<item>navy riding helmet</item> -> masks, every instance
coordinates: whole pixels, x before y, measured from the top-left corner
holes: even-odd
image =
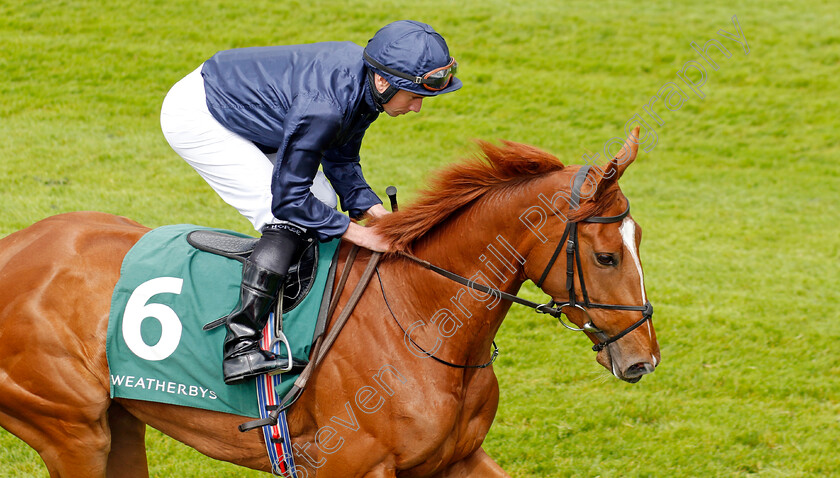
[[[380,29],[368,43],[364,51],[364,60],[369,69],[368,75],[372,92],[380,105],[388,102],[400,88],[423,96],[433,96],[458,90],[463,83],[453,75],[457,72],[457,62],[451,57],[445,39],[430,26],[417,21],[401,20],[389,24]],[[374,72],[386,79],[392,85],[384,92],[379,95],[373,83]]]

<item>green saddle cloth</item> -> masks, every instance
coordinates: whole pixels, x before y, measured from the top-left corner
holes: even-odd
[[[255,380],[232,386],[224,384],[222,370],[222,345],[225,333],[224,326],[203,332],[203,324],[228,314],[238,303],[242,264],[236,260],[201,251],[188,244],[186,237],[189,232],[207,228],[191,225],[172,225],[154,229],[143,236],[124,258],[120,277],[112,296],[106,348],[109,367],[111,396],[180,405],[258,418]],[[298,306],[283,316],[283,330],[289,340],[295,358],[308,358],[331,261],[340,240],[319,244],[319,262],[311,291]],[[296,375],[283,375],[281,384],[274,388],[281,398],[291,387]]]

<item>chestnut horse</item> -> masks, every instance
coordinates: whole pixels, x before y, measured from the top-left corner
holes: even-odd
[[[288,415],[298,477],[509,477],[481,448],[496,413],[499,391],[493,368],[456,368],[429,357],[463,366],[488,363],[492,341],[511,304],[493,294],[470,289],[423,268],[397,252],[385,256],[341,334]],[[144,436],[147,424],[213,458],[268,472],[270,468],[259,429],[240,434],[236,427],[249,418],[173,405],[110,398],[105,342],[110,301],[124,255],[148,229],[126,218],[82,211],[50,217],[0,240],[0,424],[38,451],[53,477],[148,476]],[[591,216],[619,216],[629,206],[616,181],[635,157],[637,145],[631,140],[601,174],[590,174],[578,208],[563,204],[578,166],[564,167],[554,156],[514,142],[498,146],[483,144],[484,157],[447,168],[415,204],[372,224],[393,241],[396,247],[458,274],[514,295],[527,279],[538,281],[556,249],[566,221],[579,221],[580,268],[593,302],[633,306],[633,310],[567,308],[569,320],[581,328],[589,319],[597,327],[584,330],[595,343],[600,333],[615,336],[639,321],[646,298],[638,248],[642,232],[629,216],[616,223],[583,222]],[[598,352],[596,360],[621,380],[634,381],[653,370],[661,357],[651,321],[647,321]],[[560,254],[540,288],[558,302],[568,299],[565,254]],[[338,304],[345,303],[364,267],[357,263]],[[344,262],[349,248],[344,245],[339,260]],[[364,263],[370,254],[362,250],[358,260]]]

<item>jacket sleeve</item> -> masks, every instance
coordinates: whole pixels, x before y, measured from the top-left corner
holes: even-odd
[[[343,210],[348,211],[351,217],[359,218],[371,207],[382,202],[365,180],[361,169],[359,152],[365,131],[363,130],[346,143],[337,148],[331,149],[325,152],[322,164],[324,172],[341,199],[341,206]]]
[[[324,152],[329,148],[340,130],[342,117],[338,108],[331,102],[300,94],[294,101],[287,113],[284,123],[284,137],[279,149],[272,179],[272,213],[279,219],[286,220],[315,231],[321,241],[342,235],[348,227],[350,218],[318,200],[310,191]]]

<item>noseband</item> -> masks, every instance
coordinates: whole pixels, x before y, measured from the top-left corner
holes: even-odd
[[[599,341],[591,350],[598,352],[625,336],[652,318],[653,308],[649,301],[642,306],[619,305],[594,303],[590,301],[583,276],[578,237],[578,223],[582,222],[603,224],[621,222],[629,213],[629,199],[625,211],[617,216],[601,217],[593,217],[573,222],[568,220],[562,237],[536,285],[541,287],[564,247],[566,251],[566,287],[569,298],[567,302],[558,303],[552,299],[547,303],[539,304],[482,284],[477,283],[459,275],[441,268],[408,253],[400,253],[405,257],[447,278],[478,291],[529,307],[540,313],[548,314],[557,318],[564,327],[574,331],[583,331],[594,335]],[[594,325],[587,310],[593,308],[642,312],[642,318],[614,336],[610,336]],[[570,205],[573,210],[579,207],[581,189],[592,166],[582,166],[574,176],[572,185]],[[582,328],[576,328],[562,320],[563,310],[568,306],[582,311],[587,319]],[[574,267],[576,262],[583,302],[578,301],[576,293]]]
[[[627,199],[627,206],[624,212],[616,216],[592,217],[574,222],[567,222],[563,235],[536,285],[540,288],[548,275],[564,247],[566,251],[566,287],[569,298],[567,302],[559,303],[553,300],[534,308],[539,313],[547,313],[557,318],[563,326],[571,330],[588,332],[596,336],[600,342],[594,345],[592,349],[597,352],[623,337],[639,327],[652,317],[653,308],[648,300],[643,306],[618,305],[594,303],[590,301],[587,291],[583,274],[578,235],[578,222],[606,224],[620,222],[629,214],[630,207]],[[611,337],[594,325],[586,309],[596,308],[612,310],[641,311],[643,315],[641,319],[619,333]],[[580,192],[591,166],[583,166],[574,176],[570,203],[572,209],[578,209],[580,200]],[[562,318],[562,310],[566,307],[576,308],[584,313],[587,319],[582,328],[577,328],[564,322]],[[576,299],[574,264],[577,264],[578,278],[583,299],[582,304]]]

